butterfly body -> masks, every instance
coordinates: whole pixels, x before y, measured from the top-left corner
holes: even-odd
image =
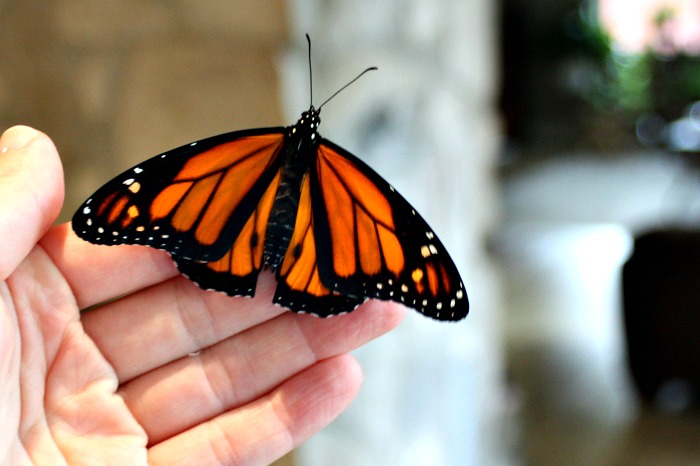
[[[293,232],[300,199],[303,178],[306,174],[319,140],[317,129],[320,122],[319,114],[312,106],[308,111],[303,113],[295,125],[286,128],[284,146],[286,151],[282,156],[284,161],[280,173],[280,179],[268,221],[263,253],[264,265],[271,270],[276,270],[280,265],[288,248]]]
[[[142,244],[168,251],[182,273],[203,288],[220,291],[232,296],[253,296],[259,272],[264,268],[275,272],[278,284],[273,301],[296,312],[309,313],[324,317],[349,312],[369,298],[398,301],[438,320],[459,320],[468,314],[469,303],[458,271],[441,242],[423,219],[394,188],[356,156],[318,135],[319,113],[312,105],[293,126],[245,130],[219,135],[176,148],[131,168],[103,186],[80,207],[73,219],[73,230],[82,238],[96,244]]]

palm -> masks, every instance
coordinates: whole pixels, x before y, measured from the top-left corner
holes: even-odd
[[[2,385],[2,405],[12,410],[4,422],[18,427],[15,438],[3,435],[4,451],[9,452],[10,465],[28,461],[38,464],[85,463],[91,460],[98,464],[137,464],[145,462],[147,436],[116,391],[118,384],[117,375],[86,333],[80,320],[76,301],[66,281],[43,251],[37,247],[3,285],[3,299],[0,303],[3,323],[3,334],[13,336],[5,340],[9,348],[1,353],[3,372],[0,379],[8,382]]]
[[[275,282],[270,273],[261,276],[256,299],[234,298],[200,290],[179,275],[166,254],[145,247],[99,247],[80,241],[66,224],[47,229],[61,204],[54,176],[42,184],[34,175],[60,169],[57,159],[51,167],[52,145],[41,135],[30,146],[0,155],[0,165],[13,160],[29,166],[3,172],[14,176],[9,184],[0,178],[0,277],[7,277],[0,284],[0,440],[1,459],[8,464],[268,464],[319,430],[348,405],[360,386],[361,376],[357,364],[347,352],[396,326],[404,312],[392,304],[369,303],[350,315],[326,320],[292,314],[270,304]],[[12,203],[5,202],[18,184],[31,192]],[[20,227],[24,236],[7,234]],[[79,310],[105,303],[81,315]],[[16,180],[17,174],[26,171],[26,180]],[[15,160],[13,152],[27,151]]]

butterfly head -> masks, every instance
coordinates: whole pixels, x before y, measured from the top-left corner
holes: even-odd
[[[316,131],[321,122],[320,115],[320,109],[318,110],[311,106],[308,110],[302,113],[296,125],[301,128],[307,128],[313,131]]]
[[[299,119],[290,129],[290,136],[295,136],[301,139],[299,140],[310,139],[313,143],[317,138],[317,132],[321,121],[320,116],[320,111],[311,106],[308,111],[302,113]]]

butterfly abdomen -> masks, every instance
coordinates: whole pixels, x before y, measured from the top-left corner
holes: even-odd
[[[283,175],[276,194],[268,222],[264,241],[263,262],[266,267],[275,271],[280,265],[289,245],[293,233],[300,197],[302,174],[292,172]]]

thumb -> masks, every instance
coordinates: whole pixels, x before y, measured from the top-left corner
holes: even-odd
[[[55,220],[61,208],[64,194],[63,171],[56,148],[46,135],[32,128],[24,126],[15,126],[4,132],[0,138],[0,280],[5,280],[31,250]]]

